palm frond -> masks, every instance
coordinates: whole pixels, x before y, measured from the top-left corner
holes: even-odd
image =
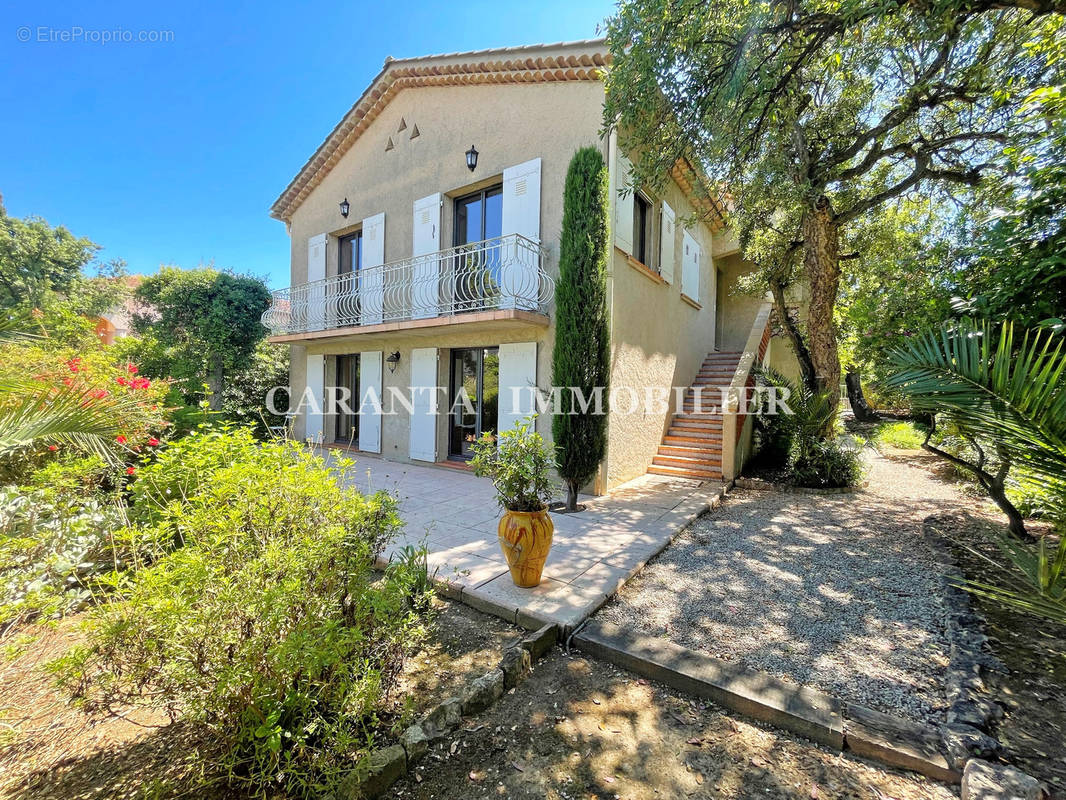
[[[10,316],[6,317],[0,317],[0,343],[39,340],[44,338],[37,334],[29,333],[26,329],[30,323],[23,316]]]
[[[1014,568],[1006,573],[1006,586],[966,580],[960,582],[960,586],[975,595],[991,599],[1026,613],[1051,619],[1066,624],[1066,538],[1060,539],[1055,550],[1050,549],[1047,538],[1042,538],[1035,547],[1022,544],[1001,536],[997,544]],[[985,554],[971,547],[971,551],[990,564],[1002,570],[1002,566]]]
[[[116,461],[110,443],[120,432],[120,422],[136,403],[128,397],[110,395],[99,398],[92,389],[77,385],[55,388],[30,381],[0,381],[0,458],[7,458],[22,450],[38,444],[67,443],[99,455],[110,462]]]
[[[1066,494],[1066,341],[1054,332],[1041,330],[1026,331],[1019,342],[1009,321],[996,330],[989,324],[964,320],[920,336],[894,352],[891,358],[898,370],[886,383],[907,395],[916,410],[946,415],[960,430],[971,435],[988,437],[1010,451],[1017,465],[1059,494]]]

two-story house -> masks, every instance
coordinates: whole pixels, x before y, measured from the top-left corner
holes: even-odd
[[[271,207],[272,216],[284,221],[291,239],[291,287],[278,291],[264,319],[274,342],[292,345],[291,387],[294,404],[306,394],[323,401],[340,390],[352,396],[351,411],[304,403],[295,420],[295,435],[408,462],[463,462],[480,432],[504,430],[533,409],[532,394],[514,405],[512,389],[548,388],[554,336],[553,315],[565,177],[572,154],[586,144],[601,148],[610,173],[611,249],[609,276],[613,388],[607,456],[593,490],[599,493],[648,471],[709,480],[732,476],[750,438],[750,422],[738,414],[705,413],[693,404],[694,390],[744,384],[752,359],[786,358],[788,344],[769,341],[768,306],[760,299],[733,294],[732,287],[745,269],[720,209],[701,187],[699,170],[679,162],[662,192],[626,191],[629,165],[613,131],[603,135],[604,72],[612,61],[603,39],[390,60]],[[542,415],[537,426],[550,438],[550,420]],[[410,401],[397,403],[393,388]],[[660,387],[651,403],[648,387]]]

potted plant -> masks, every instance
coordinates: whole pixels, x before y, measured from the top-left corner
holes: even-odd
[[[530,417],[496,437],[487,433],[474,444],[471,465],[476,475],[490,478],[496,490],[498,502],[505,511],[498,525],[498,539],[515,584],[523,588],[535,587],[540,583],[542,571],[553,539],[554,526],[546,508],[554,493],[549,474],[552,457],[551,450],[533,427],[534,417]]]

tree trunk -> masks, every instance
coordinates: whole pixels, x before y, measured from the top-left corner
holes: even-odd
[[[935,425],[928,431],[922,447],[927,451],[971,472],[1008,519],[1008,528],[1011,535],[1020,541],[1032,544],[1037,538],[1026,530],[1023,517],[1006,495],[1005,484],[1012,462],[1001,452],[1001,463],[995,475],[984,469],[985,458],[981,449],[975,440],[970,440],[978,454],[979,458],[976,464],[961,458],[930,444]]]
[[[880,421],[880,416],[871,409],[865,399],[858,370],[851,368],[845,373],[845,383],[852,410],[856,420],[862,423]]]
[[[992,499],[1006,516],[1008,520],[1008,528],[1012,536],[1020,541],[1031,543],[1035,541],[1036,537],[1028,532],[1025,526],[1024,519],[1019,511],[1008,498],[1002,481],[992,481],[985,487]]]
[[[575,483],[568,482],[567,487],[568,493],[566,510],[569,512],[575,512],[577,508],[578,491],[579,487]]]
[[[804,245],[804,267],[809,286],[810,296],[807,326],[809,349],[819,391],[827,392],[834,409],[839,401],[840,368],[834,320],[834,310],[840,281],[839,250],[839,229],[828,198],[822,195],[805,213],[802,225]]]
[[[221,409],[222,401],[222,393],[224,386],[224,370],[221,362],[216,362],[211,369],[208,378],[209,389],[211,393],[208,399],[210,410],[217,411]]]
[[[779,280],[771,280],[769,286],[773,299],[775,310],[785,329],[799,364],[803,383],[812,392],[816,391],[815,370],[812,362],[810,353],[794,320],[789,315],[784,296],[784,288]]]

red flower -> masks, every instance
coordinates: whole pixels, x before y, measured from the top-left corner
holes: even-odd
[[[99,389],[92,392],[91,396],[96,399],[102,399],[107,396],[108,396],[109,392],[104,389]]]
[[[127,369],[130,374],[135,374],[139,371],[137,366],[132,364],[128,364]]]
[[[58,450],[58,449],[57,445],[52,444],[54,445],[49,445],[48,450],[53,452]]]
[[[150,437],[147,441],[148,446],[153,447],[160,445],[160,440],[155,437]]]
[[[124,386],[128,385],[128,380],[124,377],[121,376],[116,378],[116,383],[117,383]]]
[[[80,367],[81,358],[75,357],[67,361],[68,368],[73,372],[79,372]]]
[[[68,377],[63,379],[63,384],[69,387],[73,385],[73,380]]]
[[[131,388],[135,390],[144,389],[148,388],[150,386],[150,382],[147,378],[138,377],[133,380],[130,384]]]
[[[126,469],[126,473],[127,475],[131,475],[135,474],[136,470],[136,468],[132,466],[131,466]]]
[[[127,437],[123,435],[118,435],[116,438],[116,442],[119,444],[126,444],[127,440]]]

